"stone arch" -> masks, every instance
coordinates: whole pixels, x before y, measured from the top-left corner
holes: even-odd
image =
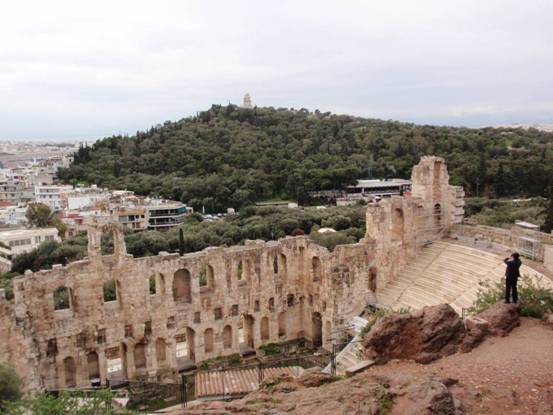
[[[279,313],[278,318],[278,336],[281,337],[286,337],[287,331],[287,316],[286,311],[283,311]]]
[[[175,350],[177,363],[177,367],[178,371],[185,370],[191,367],[191,363],[195,362],[195,331],[188,326],[184,332],[176,335],[175,338]]]
[[[149,295],[154,295],[158,292],[157,287],[156,275],[154,274],[148,278],[148,289]]]
[[[373,266],[369,268],[368,283],[368,289],[372,292],[376,292],[377,286],[377,267]]]
[[[59,310],[70,309],[72,305],[71,296],[71,289],[65,286],[60,286],[54,290],[53,294],[54,310]]]
[[[228,349],[232,348],[232,342],[233,344],[232,337],[232,328],[230,325],[226,325],[223,329],[222,335],[223,343],[223,347],[224,349]]]
[[[274,274],[278,274],[279,270],[278,256],[277,258],[276,254],[273,259],[273,270]]]
[[[146,345],[142,342],[138,342],[134,347],[133,353],[135,366],[136,369],[142,369],[146,368],[147,363],[146,358]]]
[[[191,279],[190,272],[186,269],[182,268],[175,272],[173,282],[173,297],[175,302],[181,302],[190,303],[192,299],[191,296]]]
[[[269,311],[273,312],[275,309],[275,302],[274,297],[270,297],[268,301],[268,307]]]
[[[242,281],[243,280],[244,272],[243,262],[241,259],[238,263],[236,270],[236,277],[238,281]]]
[[[212,353],[214,349],[214,333],[212,328],[207,328],[204,332],[204,352],[207,353]]]
[[[270,336],[269,325],[269,321],[268,317],[263,317],[261,320],[260,326],[260,330],[261,340],[264,341],[269,340]]]
[[[118,289],[118,284],[117,284],[115,279],[111,279],[103,283],[103,301],[106,302],[117,301],[119,296]]]
[[[287,307],[293,307],[295,303],[295,298],[294,294],[288,294],[286,299],[286,303]]]
[[[207,285],[208,289],[213,290],[215,289],[215,277],[214,268],[209,264],[206,265],[206,269]]]
[[[253,349],[254,347],[254,321],[255,321],[254,317],[246,313],[243,317],[243,341],[246,346]]]
[[[167,348],[167,346],[164,338],[157,338],[156,341],[155,345],[156,351],[156,359],[158,364],[160,364],[164,362],[166,362],[167,358],[166,354]]]
[[[312,259],[312,278],[314,282],[317,282],[321,280],[322,274],[322,266],[320,258],[316,256],[315,255]]]
[[[442,209],[440,203],[436,203],[433,208],[434,227],[437,228],[436,231],[439,231],[439,227],[441,226],[442,213]]]
[[[392,230],[391,235],[393,241],[400,241],[403,239],[404,227],[404,216],[403,209],[399,208],[394,208],[392,212]]]
[[[100,374],[99,357],[96,351],[92,351],[87,354],[87,366],[88,376],[89,380],[95,380],[100,379]]]
[[[70,388],[76,387],[76,366],[74,358],[69,356],[63,360],[64,376],[64,383],[65,387]]]
[[[322,318],[321,314],[317,312],[313,312],[312,315],[312,341],[313,347],[317,348],[321,346],[322,344]]]
[[[209,264],[205,264],[207,265],[202,266],[199,276],[199,287],[203,290],[213,291],[215,287],[214,272],[214,268]]]

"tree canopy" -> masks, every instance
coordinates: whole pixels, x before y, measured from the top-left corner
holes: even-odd
[[[182,201],[198,209],[205,208],[206,212],[222,212],[228,207],[240,208],[256,201],[279,198],[296,200],[305,204],[309,191],[340,188],[368,175],[369,169],[374,177],[409,177],[412,167],[422,155],[437,155],[446,158],[452,182],[464,186],[468,195],[486,195],[509,196],[516,195],[543,196],[553,182],[553,134],[534,130],[491,128],[473,129],[412,124],[301,110],[276,109],[271,107],[247,109],[231,105],[225,106],[215,105],[195,116],[159,125],[131,137],[118,135],[99,140],[94,145],[80,147],[73,164],[59,173],[60,177],[67,182],[93,183],[112,188],[125,188],[145,195],[149,194]]]

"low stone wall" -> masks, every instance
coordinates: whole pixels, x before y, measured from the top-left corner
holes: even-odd
[[[544,247],[548,244],[553,244],[553,235],[540,232],[526,232],[521,229],[508,229],[479,225],[456,224],[451,228],[450,235],[454,236],[477,239],[479,241],[486,241],[503,246],[509,250],[517,250],[519,251],[524,249],[524,244],[527,244],[529,240],[536,240],[535,251],[533,260],[544,261]]]

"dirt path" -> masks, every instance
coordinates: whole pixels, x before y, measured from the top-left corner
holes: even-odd
[[[368,371],[372,374],[387,374],[400,372],[413,374],[422,373],[432,373],[442,376],[458,379],[460,383],[451,390],[455,396],[463,402],[466,412],[470,414],[553,414],[553,330],[536,319],[523,319],[522,324],[506,337],[500,338],[490,338],[470,353],[453,355],[428,365],[422,365],[411,362],[394,361],[384,366],[374,367]]]

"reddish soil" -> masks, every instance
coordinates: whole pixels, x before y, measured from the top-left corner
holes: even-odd
[[[523,318],[521,326],[516,328],[507,337],[490,337],[470,353],[459,353],[449,356],[427,365],[406,361],[392,361],[385,365],[371,368],[367,373],[388,375],[400,373],[407,374],[431,374],[458,379],[459,383],[450,389],[455,397],[463,403],[464,410],[469,414],[553,414],[553,330],[538,320]]]

